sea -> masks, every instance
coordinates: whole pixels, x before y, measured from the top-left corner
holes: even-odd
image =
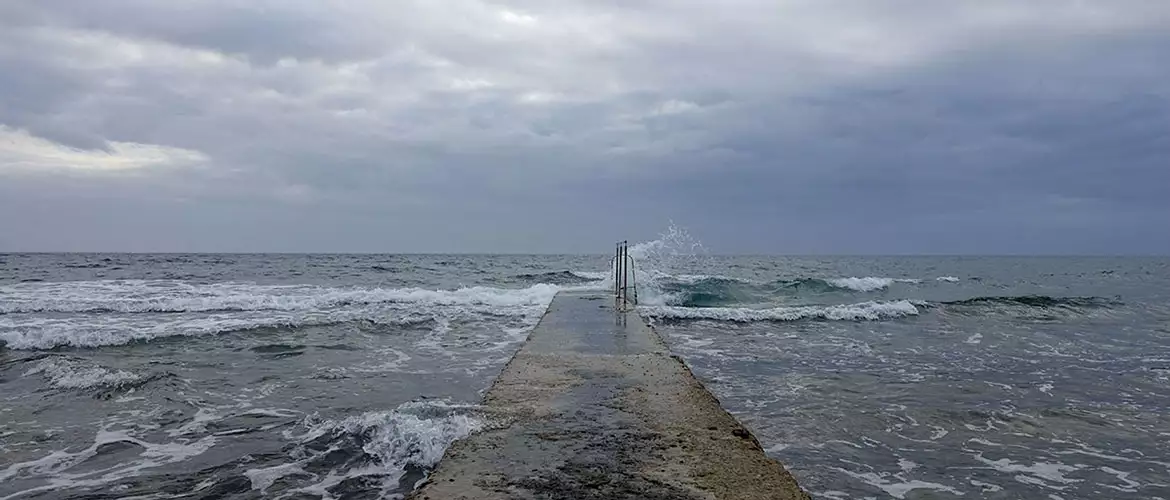
[[[390,255],[0,254],[0,499],[113,498],[401,498],[423,479],[453,441],[496,424],[478,408],[479,399],[560,290],[608,290],[610,256],[603,247],[594,255]],[[816,499],[1170,499],[1170,258],[1102,257],[829,257],[719,256],[676,234],[633,245],[640,312],[717,397]]]

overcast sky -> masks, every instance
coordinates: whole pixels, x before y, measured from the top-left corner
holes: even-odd
[[[0,251],[607,252],[615,239],[650,240],[673,220],[717,253],[1170,253],[1170,1],[1162,0],[541,0],[3,0],[0,4]]]

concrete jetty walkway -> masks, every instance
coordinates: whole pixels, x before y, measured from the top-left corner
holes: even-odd
[[[481,499],[808,499],[781,464],[765,456],[757,440],[727,412],[678,359],[672,357],[659,336],[634,312],[616,312],[611,294],[563,293],[556,296],[545,316],[487,393],[484,402],[488,412],[503,419],[505,423],[453,444],[426,484],[411,495],[412,500]]]

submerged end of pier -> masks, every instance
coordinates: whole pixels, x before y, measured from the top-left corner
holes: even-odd
[[[612,295],[562,292],[555,297],[548,311],[484,397],[485,410],[498,424],[453,444],[431,476],[410,498],[416,500],[477,499],[743,499],[809,499],[783,465],[765,455],[757,439],[722,407],[678,358],[672,356],[659,336],[634,312],[616,306]]]

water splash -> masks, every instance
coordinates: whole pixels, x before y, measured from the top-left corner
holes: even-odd
[[[664,273],[677,274],[698,263],[708,256],[708,252],[701,242],[690,234],[688,230],[671,222],[667,229],[659,235],[657,239],[632,245],[629,250],[630,255],[636,260],[638,269],[644,271],[658,271]]]
[[[663,305],[676,302],[672,297],[673,292],[667,290],[666,283],[676,276],[710,267],[710,254],[700,241],[691,235],[687,229],[677,225],[672,221],[665,231],[656,239],[631,245],[628,254],[633,257],[636,280],[641,302],[653,305]]]

